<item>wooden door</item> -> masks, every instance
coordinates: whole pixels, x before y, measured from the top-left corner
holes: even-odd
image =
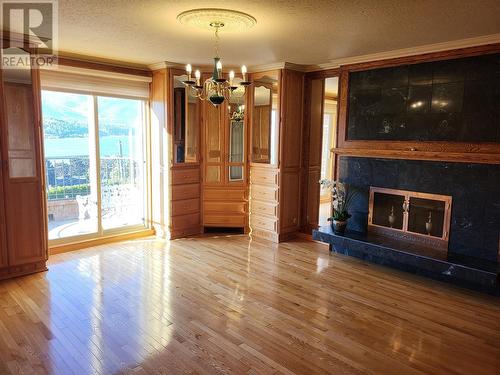
[[[280,135],[280,155],[279,202],[280,206],[279,229],[279,240],[284,241],[294,236],[300,227],[300,217],[301,205],[300,201],[301,193],[301,178],[304,169],[302,155],[302,136],[304,88],[304,73],[288,69],[284,69],[282,73],[280,107],[281,114]]]
[[[5,110],[3,112],[2,140],[3,164],[3,170],[6,224],[6,235],[8,246],[9,266],[18,266],[37,262],[36,268],[44,269],[47,256],[47,232],[44,207],[42,155],[41,147],[40,108],[39,99],[38,71],[14,71],[4,70],[2,78]]]

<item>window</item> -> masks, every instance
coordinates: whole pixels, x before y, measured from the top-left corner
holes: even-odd
[[[145,100],[129,99],[54,91],[42,90],[42,105],[49,227],[49,240],[59,240],[84,236],[101,236],[110,231],[122,230],[146,226],[147,189],[145,169]]]

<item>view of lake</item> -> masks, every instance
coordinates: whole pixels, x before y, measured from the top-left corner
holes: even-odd
[[[89,156],[88,142],[88,138],[81,137],[79,138],[45,138],[44,142],[45,156],[47,158],[67,157],[76,156]],[[100,152],[101,156],[120,156],[120,140],[122,145],[122,156],[129,156],[129,142],[130,138],[127,136],[105,136],[100,138]]]

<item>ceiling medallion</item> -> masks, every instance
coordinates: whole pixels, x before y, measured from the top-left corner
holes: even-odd
[[[215,27],[224,27],[224,31],[240,31],[248,29],[254,26],[257,22],[255,18],[245,13],[228,9],[206,8],[202,8],[200,9],[193,9],[180,13],[177,17],[180,23],[200,28],[207,30],[211,30]]]
[[[256,22],[255,18],[247,14],[237,11],[222,9],[193,9],[180,14],[176,17],[181,23],[215,31],[215,52],[213,73],[211,78],[201,83],[201,71],[196,69],[194,81],[192,77],[192,66],[187,63],[186,70],[189,79],[183,82],[188,88],[194,91],[194,95],[201,100],[208,100],[215,106],[222,104],[225,100],[229,100],[233,92],[240,87],[245,88],[252,83],[247,80],[247,69],[245,65],[241,66],[242,80],[236,79],[234,71],[229,72],[228,78],[225,78],[222,69],[222,63],[220,58],[218,49],[219,41],[219,29],[234,31],[241,30],[254,26]],[[240,80],[238,85],[235,80]]]

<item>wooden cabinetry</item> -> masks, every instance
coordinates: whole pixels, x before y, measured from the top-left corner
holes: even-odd
[[[253,95],[249,96],[252,109],[252,136],[250,174],[250,224],[253,235],[271,240],[275,242],[280,242],[294,236],[299,229],[301,209],[300,203],[301,177],[303,171],[301,150],[302,142],[302,120],[304,73],[286,69],[253,74],[254,88]],[[270,94],[269,99],[265,99],[267,89]]]
[[[4,163],[3,156],[2,148],[2,144],[0,142],[0,269],[6,267],[8,264],[7,250],[6,233],[5,199],[3,185],[3,175],[2,171]],[[0,103],[0,107],[3,111],[3,107]],[[0,96],[0,100],[3,100],[1,94]],[[1,71],[0,76],[1,78]]]
[[[246,116],[243,121],[231,120],[231,113],[237,105],[245,103],[225,103],[215,108],[210,102],[206,101],[202,104],[203,113],[202,120],[202,153],[203,157],[202,200],[202,227],[242,228],[246,231],[248,227],[248,221],[247,164],[246,160],[248,131],[248,122]],[[230,111],[229,105],[233,106]],[[240,100],[244,100],[243,95]]]
[[[45,270],[47,257],[47,230],[45,214],[45,200],[43,186],[43,159],[42,155],[39,76],[37,70],[23,69],[5,69],[0,72],[1,90],[0,107],[1,105],[0,143],[2,166],[1,174],[3,186],[0,190],[0,206],[2,219],[0,226],[0,278],[5,278]],[[18,49],[20,55],[29,53]]]
[[[304,73],[286,69],[253,74],[254,84],[246,96],[233,95],[230,101],[216,107],[209,102],[190,97],[190,92],[183,87],[182,81],[188,79],[181,70],[167,68],[153,73],[153,86],[152,95],[153,119],[165,117],[172,151],[170,155],[170,233],[173,238],[199,233],[205,228],[215,227],[253,229],[251,234],[277,242],[292,237],[300,228],[300,201],[302,166],[301,152],[302,136],[302,110]],[[231,114],[241,104],[247,105],[243,120]],[[159,103],[163,103],[164,112],[158,111]],[[210,77],[205,73],[204,79]]]
[[[192,95],[184,86],[182,81],[188,79],[181,70],[173,69],[168,69],[169,84],[166,91],[169,92],[168,99],[168,122],[167,127],[171,135],[173,154],[169,155],[170,163],[170,200],[171,216],[170,229],[171,239],[201,233],[201,168],[199,148],[200,119],[201,107],[197,98]]]

